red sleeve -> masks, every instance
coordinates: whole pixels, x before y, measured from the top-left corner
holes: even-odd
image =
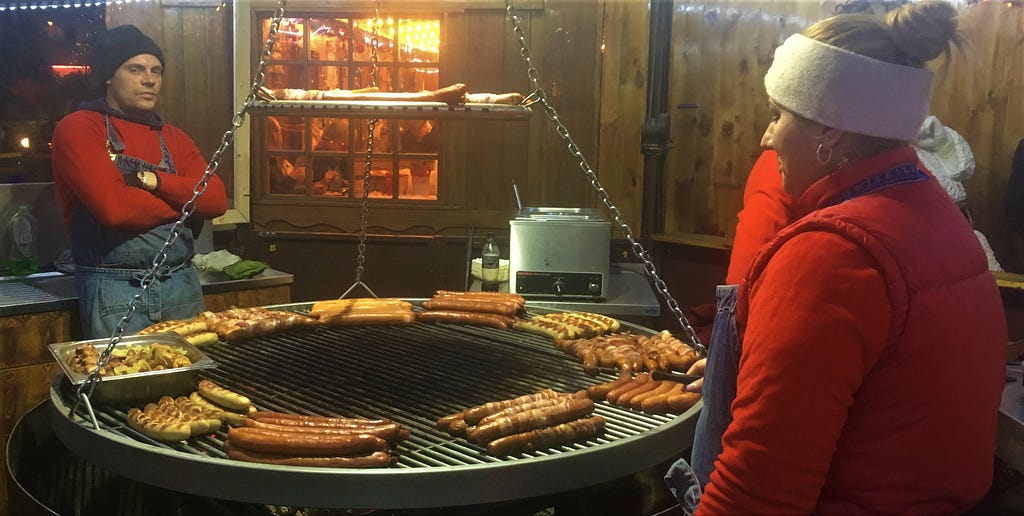
[[[192,140],[182,130],[166,124],[163,129],[164,137],[175,165],[176,174],[159,174],[160,187],[153,193],[178,210],[192,198],[194,189],[198,180],[205,172],[208,164]],[[217,175],[213,173],[208,180],[206,191],[197,201],[193,216],[208,219],[223,215],[227,207],[225,188],[223,183]],[[224,155],[230,158],[230,153]]]
[[[88,111],[79,111],[64,118],[55,128],[53,136],[52,167],[55,182],[60,195],[65,217],[65,222],[69,224],[76,205],[80,203],[104,226],[127,232],[139,232],[177,219],[179,213],[149,192],[127,185],[122,175],[109,157],[106,145],[106,129],[101,115]]]
[[[731,406],[734,419],[723,436],[723,450],[700,501],[698,514],[811,514],[815,506],[849,410],[863,378],[877,360],[884,346],[891,318],[884,278],[866,252],[838,235],[819,231],[798,235],[783,245],[751,287],[749,308],[737,383],[737,397]]]
[[[777,154],[772,150],[765,150],[752,168],[745,187],[742,208],[738,215],[738,221],[725,284],[739,284],[744,278],[755,256],[762,246],[783,228],[793,222],[791,211],[792,200],[788,194],[783,190],[781,176],[778,169]]]

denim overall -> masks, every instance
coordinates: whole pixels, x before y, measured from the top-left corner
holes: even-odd
[[[141,281],[170,234],[175,223],[164,224],[139,234],[126,233],[102,225],[79,203],[73,216],[70,230],[82,329],[86,338],[109,338],[127,312],[130,302],[141,290]],[[125,334],[131,334],[161,320],[192,318],[205,308],[198,276],[191,263],[194,252],[193,231],[185,226],[175,243],[168,251],[164,265],[160,267],[125,330]],[[162,158],[160,164],[154,165],[140,159],[122,154],[125,146],[105,113],[109,148],[115,165],[123,175],[155,170],[170,174],[175,174],[174,164],[161,133],[160,138]]]
[[[716,313],[709,345],[702,394],[703,408],[697,421],[690,461],[681,458],[671,466],[665,477],[666,484],[679,502],[684,514],[691,516],[696,511],[703,489],[708,483],[718,456],[722,451],[722,438],[726,429],[732,420],[731,405],[736,396],[738,368],[742,345],[739,337],[735,318],[737,302],[738,285],[719,285],[716,290]],[[881,172],[858,183],[831,200],[826,206],[830,206],[895,185],[931,179],[914,164],[904,164]]]
[[[665,479],[670,489],[679,501],[684,513],[689,516],[695,511],[702,492],[702,487],[708,483],[716,458],[722,450],[721,438],[728,424],[732,421],[731,404],[736,395],[736,384],[741,347],[735,317],[738,285],[719,285],[716,290],[716,313],[709,345],[702,394],[703,407],[697,422],[690,462],[680,459],[670,467]]]

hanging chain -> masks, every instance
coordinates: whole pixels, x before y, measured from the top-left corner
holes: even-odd
[[[559,117],[557,112],[549,102],[546,93],[540,85],[538,72],[532,61],[532,55],[527,44],[520,20],[512,10],[511,0],[505,0],[506,12],[510,16],[514,31],[518,38],[520,46],[520,52],[528,68],[528,75],[534,90],[529,97],[537,99],[543,106],[545,113],[550,121],[555,124],[557,134],[564,140],[571,155],[576,159],[581,170],[585,175],[629,243],[634,254],[642,261],[647,273],[652,280],[657,290],[677,319],[680,325],[699,353],[706,356],[707,351],[683,313],[677,302],[668,290],[666,283],[659,277],[648,251],[633,236],[633,232],[623,219],[619,210],[611,201],[608,193],[600,183],[597,177]]]
[[[368,218],[368,201],[370,188],[374,143],[374,134],[378,119],[371,117],[368,121],[367,147],[363,178],[362,196],[358,251],[354,284],[339,297],[344,298],[357,286],[361,286],[373,296],[378,297],[373,292],[362,280],[362,275],[364,271]],[[371,71],[370,76],[370,87],[377,87],[379,75],[377,50],[378,44],[378,22],[380,18],[380,9],[379,0],[374,0],[374,15],[371,21],[372,29],[370,52]]]
[[[234,114],[230,128],[223,135],[219,146],[212,156],[202,176],[194,187],[192,198],[182,206],[180,218],[176,221],[161,249],[154,258],[149,269],[140,281],[141,290],[131,299],[126,314],[117,325],[106,348],[99,355],[96,368],[90,372],[86,380],[77,390],[78,398],[68,414],[72,418],[81,402],[85,402],[94,427],[99,428],[89,400],[95,388],[96,383],[101,381],[99,371],[108,364],[113,350],[121,340],[127,326],[137,310],[144,296],[160,272],[165,272],[164,264],[169,250],[179,237],[185,222],[194,212],[197,199],[205,193],[209,180],[218,168],[223,155],[234,140],[235,134],[245,121],[245,114],[255,101],[264,80],[266,63],[270,57],[273,45],[276,40],[285,5],[287,0],[279,0],[278,6],[273,16],[270,30],[261,55],[256,76],[240,110]]]

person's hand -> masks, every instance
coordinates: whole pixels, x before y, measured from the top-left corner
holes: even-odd
[[[686,374],[703,376],[705,374],[706,364],[706,357],[695,362],[688,370]],[[701,378],[689,384],[684,388],[688,392],[694,392],[698,393],[702,392],[702,388],[704,379]]]

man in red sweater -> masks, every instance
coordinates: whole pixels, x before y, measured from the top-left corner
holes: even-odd
[[[110,337],[125,316],[133,296],[142,292],[140,283],[170,235],[207,164],[192,140],[182,130],[165,123],[155,111],[163,80],[164,58],[160,48],[133,25],[117,26],[100,35],[94,47],[90,74],[105,90],[105,96],[84,103],[58,123],[53,134],[53,173],[67,228],[70,234],[83,332],[87,338]],[[127,335],[158,321],[193,317],[204,309],[201,286],[191,260],[194,254],[194,238],[203,221],[223,214],[226,210],[225,186],[216,175],[209,176],[205,193],[197,199],[194,210],[161,266],[153,271],[153,279],[125,330]]]

